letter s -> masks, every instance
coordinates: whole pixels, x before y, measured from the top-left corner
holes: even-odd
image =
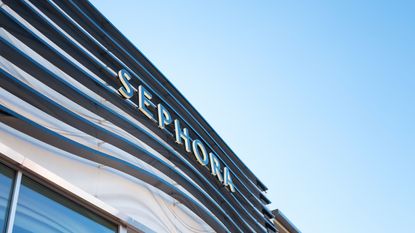
[[[128,99],[132,97],[134,92],[132,85],[127,81],[131,79],[131,75],[124,69],[121,69],[118,73],[118,77],[120,81],[123,86],[118,89],[119,93],[125,98]]]

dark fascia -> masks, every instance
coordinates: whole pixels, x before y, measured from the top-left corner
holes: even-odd
[[[285,215],[278,209],[276,209],[272,211],[273,215],[275,216],[275,220],[277,221],[285,228],[291,233],[301,233],[301,232]]]
[[[233,151],[219,135],[193,106],[178,90],[157,68],[147,57],[116,28],[105,16],[101,14],[98,10],[93,4],[88,1],[84,0],[80,0],[76,2],[79,2],[85,9],[89,9],[98,17],[100,22],[106,26],[106,29],[112,31],[116,36],[130,47],[134,48],[133,52],[137,55],[141,57],[145,64],[155,75],[154,77],[158,79],[159,82],[163,83],[174,96],[182,102],[185,106],[198,120],[205,125],[207,131],[212,134],[213,137],[227,150],[231,152],[230,154],[239,165],[241,165],[244,170],[247,171],[252,178],[257,181],[257,185],[262,191],[266,191],[268,189],[256,176],[242,161]]]

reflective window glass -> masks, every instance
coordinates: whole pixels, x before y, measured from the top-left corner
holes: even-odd
[[[15,220],[13,228],[13,233],[85,233],[97,233],[95,232],[105,233],[116,232],[116,225],[109,222],[90,211],[57,193],[51,190],[27,177],[23,177],[20,189],[17,207]]]
[[[12,191],[14,172],[13,170],[0,163],[0,232],[5,232],[5,228],[7,220],[7,213],[9,208],[11,195]]]

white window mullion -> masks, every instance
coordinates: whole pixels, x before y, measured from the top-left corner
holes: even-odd
[[[118,225],[118,233],[127,233],[127,228],[126,227],[122,225]]]
[[[14,222],[16,211],[19,193],[20,188],[21,184],[22,176],[22,172],[18,170],[14,181],[11,201],[9,213],[9,217],[8,217],[6,233],[12,233]]]

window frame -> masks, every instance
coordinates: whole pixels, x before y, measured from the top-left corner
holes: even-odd
[[[2,233],[7,232],[8,227],[9,223],[10,215],[12,207],[12,203],[15,187],[16,186],[17,170],[11,167],[7,164],[1,161],[0,160],[0,165],[12,171],[13,173],[14,174],[10,177],[11,179],[10,191],[9,196],[7,200],[6,209],[5,207],[4,224],[2,229],[0,229]]]
[[[94,203],[91,202],[83,197],[76,194],[76,190],[71,190],[64,186],[57,183],[48,177],[49,174],[42,174],[34,168],[41,168],[40,166],[30,161],[34,167],[27,167],[21,164],[24,161],[16,161],[9,159],[11,158],[4,157],[4,154],[0,153],[0,163],[5,166],[13,170],[15,172],[12,183],[9,208],[6,210],[5,227],[5,233],[12,233],[16,212],[17,205],[19,197],[20,188],[22,184],[22,178],[25,176],[40,184],[54,192],[71,201],[75,204],[92,212],[107,221],[108,221],[116,226],[116,233],[127,233],[127,224],[120,219]],[[140,231],[136,231],[128,227],[128,233],[140,233]],[[55,175],[57,179],[63,180],[63,179]]]

